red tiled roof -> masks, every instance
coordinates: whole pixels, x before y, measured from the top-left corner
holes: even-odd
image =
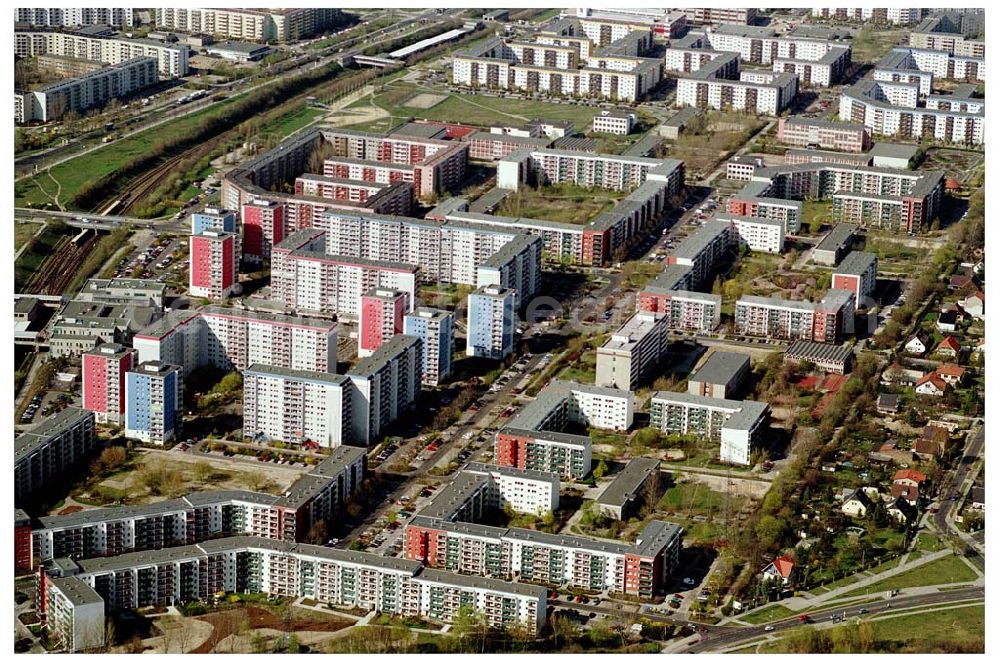
[[[944,338],[938,346],[938,350],[944,347],[948,347],[957,352],[960,350],[960,345],[956,338],[952,336],[947,336],[949,337]]]
[[[780,556],[773,561],[772,564],[783,578],[787,578],[790,576],[794,566],[794,562],[786,556]]]
[[[925,375],[915,383],[916,388],[929,382],[933,384],[937,388],[943,391],[947,386],[947,382],[938,375],[936,370]]]
[[[919,471],[914,469],[907,469],[905,470],[901,470],[896,473],[894,477],[894,481],[899,480],[911,480],[919,484],[925,482],[927,479],[926,475]]]
[[[946,375],[960,377],[964,376],[965,369],[959,366],[952,364],[944,364],[939,366],[935,372],[940,376]]]

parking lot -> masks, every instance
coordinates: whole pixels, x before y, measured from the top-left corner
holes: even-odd
[[[138,248],[128,256],[120,260],[113,273],[114,277],[146,279],[156,279],[166,282],[184,282],[186,275],[186,259],[188,247],[184,239],[179,239],[166,236],[156,235],[149,239],[148,245]]]

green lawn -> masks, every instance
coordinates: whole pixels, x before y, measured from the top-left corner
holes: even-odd
[[[588,224],[596,216],[613,208],[620,197],[620,193],[595,188],[589,189],[570,184],[538,188],[523,188],[507,197],[499,207],[496,214],[500,216],[531,218],[580,225]]]
[[[749,623],[757,624],[785,619],[794,616],[795,612],[783,606],[777,605],[773,605],[752,612],[737,619]]]
[[[908,641],[916,637],[928,642],[949,641],[983,640],[985,632],[985,605],[981,604],[943,610],[933,609],[925,613],[904,615],[892,617],[879,617],[875,622],[877,639],[881,641]]]
[[[921,532],[917,535],[916,548],[923,551],[934,552],[942,549],[946,547],[946,544],[936,535],[926,532]]]
[[[562,380],[579,382],[586,384],[593,384],[595,380],[596,366],[596,351],[588,350],[581,355],[574,364],[566,367],[558,374],[558,378]]]
[[[129,137],[53,167],[48,173],[61,185],[60,201],[64,204],[72,199],[85,183],[107,175],[134,159],[150,152],[158,143],[199,125],[205,117],[229,106],[244,96],[238,95],[227,100],[181,118]],[[15,184],[15,205],[21,207],[40,207],[47,203],[54,203],[55,183],[47,176],[40,174]]]
[[[871,594],[910,587],[927,586],[950,584],[974,581],[978,577],[958,556],[949,556],[890,577],[846,594],[852,595]]]
[[[811,591],[817,594],[821,594],[857,582],[858,578],[857,576],[852,574],[852,575],[839,579],[831,583],[823,585]]]
[[[885,56],[893,46],[897,45],[908,33],[904,30],[887,30],[880,28],[865,28],[857,32],[851,43],[853,62],[874,62]]]
[[[264,125],[261,129],[261,134],[276,134],[283,138],[297,131],[325,113],[323,109],[307,107],[302,107],[296,111],[272,122]]]
[[[682,481],[670,488],[661,499],[658,505],[659,509],[690,515],[705,515],[723,510],[725,498],[724,494],[713,490],[704,484],[690,481]]]
[[[452,122],[483,126],[488,126],[494,123],[523,123],[535,118],[543,118],[554,121],[568,120],[573,122],[577,130],[586,130],[599,109],[571,104],[556,104],[548,102],[458,94],[449,94],[447,98],[430,108],[409,107],[405,105],[411,99],[422,92],[440,94],[434,90],[423,91],[408,83],[389,84],[381,93],[354,103],[349,108],[369,106],[373,103],[389,112],[396,119],[394,125],[407,117],[445,122]]]
[[[33,222],[15,222],[14,231],[15,251],[19,250],[25,243],[29,241],[42,225],[41,223]]]

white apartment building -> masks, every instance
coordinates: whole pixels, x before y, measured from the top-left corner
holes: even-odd
[[[935,139],[963,145],[981,145],[985,140],[985,99],[956,98],[952,96],[927,96],[925,107],[919,107],[917,102],[920,87],[916,84],[902,84],[871,80],[864,80],[844,90],[840,97],[839,116],[841,120],[864,124],[876,135],[914,139]]]
[[[764,218],[729,216],[723,217],[718,219],[728,219],[732,225],[740,244],[746,246],[752,251],[780,254],[783,252],[785,241],[785,228],[787,224],[783,221]]]
[[[312,372],[328,372],[336,368],[336,324],[329,321],[210,306],[196,310],[172,312],[134,336],[133,345],[139,353],[139,361],[156,360],[182,366],[186,376],[202,365],[242,371],[256,363]]]
[[[708,440],[720,443],[720,460],[731,464],[748,465],[751,447],[758,442],[769,415],[769,407],[766,403],[715,398],[674,392],[657,392],[652,396],[650,406],[650,424],[666,434],[695,434]]]
[[[134,9],[122,7],[100,8],[77,8],[15,8],[15,23],[27,23],[35,26],[58,27],[67,27],[97,25],[105,25],[123,28],[134,26]]]
[[[188,46],[140,38],[131,39],[118,35],[91,34],[73,31],[57,31],[32,28],[15,30],[14,41],[16,56],[27,57],[48,54],[102,62],[111,65],[118,65],[137,58],[152,57],[156,59],[160,76],[171,78],[182,77],[188,75]]]
[[[322,447],[332,448],[347,443],[351,433],[351,396],[350,379],[341,375],[301,371],[256,364],[244,370],[243,407],[243,436],[254,440],[275,441],[298,445],[312,441]]]
[[[735,54],[724,54],[692,74],[677,78],[675,106],[691,106],[703,109],[735,110],[775,116],[788,107],[798,92],[798,78],[795,74],[783,72],[779,73],[756,70],[739,72],[739,79],[731,78],[735,75],[733,63],[738,67],[739,56]]]
[[[422,351],[423,367],[422,382],[430,386],[437,386],[450,377],[452,370],[452,361],[454,350],[454,316],[452,312],[421,306],[404,317],[404,334],[419,338],[423,345]]]
[[[327,232],[307,228],[290,236],[271,250],[271,298],[296,311],[332,315],[349,320],[360,320],[362,296],[374,287],[405,292],[409,303],[413,303],[420,277],[419,266],[350,256],[326,254]]]
[[[156,84],[158,80],[156,59],[148,57],[138,57],[76,77],[56,82],[28,91],[15,91],[15,122],[22,123],[35,120],[46,122],[59,119],[69,112],[81,112],[104,105],[113,99],[126,98],[149,86]]]
[[[159,29],[208,34],[233,39],[254,42],[289,42],[304,39],[329,26],[339,13],[339,9],[320,7],[291,9],[204,8],[156,8],[156,24]]]
[[[669,329],[708,332],[714,331],[719,325],[721,317],[721,296],[705,293],[671,288],[655,281],[642,290],[637,299],[637,311],[661,312],[667,321]]]
[[[922,19],[923,11],[920,7],[897,7],[883,8],[870,7],[844,8],[812,8],[811,13],[812,17],[831,20],[882,23],[886,23],[894,25],[912,25],[917,23]]]
[[[647,376],[660,362],[666,351],[668,340],[668,320],[663,314],[650,312],[637,312],[597,350],[595,385],[603,387],[612,387],[631,391],[636,389],[640,381]]]
[[[565,395],[567,416],[570,422],[586,424],[591,427],[606,430],[625,431],[631,427],[634,416],[634,393],[626,390],[586,385],[575,382],[553,380],[542,392]]]
[[[359,445],[367,445],[378,440],[389,426],[414,408],[420,393],[422,372],[422,341],[418,338],[406,335],[397,335],[384,343],[372,355],[362,360],[346,373],[351,382],[351,406],[352,440]]]
[[[735,329],[738,333],[761,337],[812,340],[813,330],[816,307],[814,303],[806,301],[754,296],[743,296],[736,302],[734,320]]]
[[[508,504],[515,512],[539,515],[556,510],[559,506],[560,481],[558,475],[550,472],[532,471],[473,462],[467,464],[463,469],[464,473],[489,478],[489,503],[499,509]]]

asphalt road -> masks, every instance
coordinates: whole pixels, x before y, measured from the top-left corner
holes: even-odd
[[[973,466],[982,453],[985,442],[985,429],[981,424],[970,437],[962,458],[954,473],[953,480],[941,490],[940,494],[944,499],[940,502],[937,513],[933,517],[935,525],[941,534],[961,536],[948,524],[948,518],[951,512],[962,502],[961,491],[965,482],[969,480],[973,473]],[[981,571],[985,572],[985,556],[980,550],[970,546],[966,550],[965,555]],[[950,496],[958,496],[958,500],[949,500]]]
[[[981,599],[985,599],[985,590],[981,587],[971,588],[911,596],[899,596],[887,602],[883,600],[865,603],[859,603],[811,614],[817,625],[832,625],[830,619],[835,612],[839,615],[846,612],[847,618],[858,617],[870,618],[883,614],[935,604]],[[742,643],[761,638],[801,624],[797,617],[771,623],[774,628],[772,632],[764,631],[764,624],[752,627],[711,627],[699,642],[689,649],[690,653],[718,652]],[[868,609],[868,613],[863,616],[859,615],[860,609]],[[890,604],[891,608],[885,609],[886,602]]]

